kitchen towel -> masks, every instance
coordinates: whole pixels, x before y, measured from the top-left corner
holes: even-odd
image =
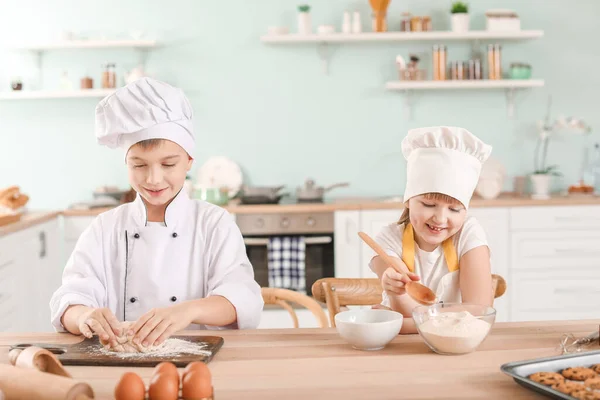
[[[305,244],[303,236],[273,236],[269,238],[268,249],[268,273],[269,287],[285,288],[306,294],[305,261]]]

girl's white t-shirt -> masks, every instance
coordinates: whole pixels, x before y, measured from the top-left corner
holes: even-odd
[[[459,282],[459,270],[452,273],[448,269],[441,245],[430,252],[421,250],[415,242],[415,272],[420,278],[419,282],[433,290],[441,301],[448,302],[461,302]],[[469,216],[465,221],[462,228],[452,238],[459,260],[465,253],[479,246],[488,246],[486,235],[484,230],[475,217]],[[402,254],[402,240],[404,229],[404,224],[393,223],[383,228],[381,232],[375,237],[375,241],[383,247],[387,254],[400,258]],[[384,290],[382,304],[389,306],[389,298]]]

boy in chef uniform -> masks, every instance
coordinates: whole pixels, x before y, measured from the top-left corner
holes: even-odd
[[[190,102],[181,90],[154,79],[142,78],[118,90],[101,101],[96,108],[96,134],[99,144],[122,149],[128,171],[130,184],[138,194],[134,201],[99,215],[80,238],[64,270],[61,287],[54,293],[50,304],[53,324],[58,331],[65,331],[90,337],[94,334],[112,345],[125,336],[138,346],[158,345],[176,332],[184,329],[257,328],[263,307],[260,287],[254,279],[253,269],[246,255],[242,236],[232,217],[223,209],[205,202],[190,199],[183,187],[186,176],[192,165],[192,156],[195,143]],[[135,321],[128,329],[122,329],[122,321]]]
[[[491,153],[491,147],[463,128],[439,126],[410,130],[402,143],[402,152],[407,161],[407,179],[404,197],[405,208],[399,221],[384,227],[375,239],[386,251],[405,275],[388,266],[380,257],[374,257],[370,263],[370,267],[380,279],[384,290],[382,305],[402,313],[405,317],[401,333],[417,333],[411,315],[413,308],[419,305],[405,291],[404,285],[412,280],[418,281],[433,290],[440,302],[464,302],[491,305],[493,301],[490,256],[487,240],[484,230],[475,218],[467,215],[467,208],[478,181],[482,165]]]

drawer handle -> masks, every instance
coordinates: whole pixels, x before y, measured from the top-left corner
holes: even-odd
[[[580,288],[555,288],[554,290],[554,294],[596,294],[600,293],[600,289],[593,288],[587,287],[588,288],[584,288],[578,287]]]

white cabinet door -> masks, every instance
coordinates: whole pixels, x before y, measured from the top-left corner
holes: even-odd
[[[403,209],[394,209],[392,210],[364,210],[361,212],[360,225],[360,230],[365,232],[374,239],[385,226],[396,222],[400,219]],[[375,252],[361,240],[361,278],[375,278],[376,276],[369,267],[369,262],[375,254]]]
[[[31,330],[35,332],[52,332],[51,318],[49,304],[53,293],[57,290],[61,283],[62,273],[64,266],[62,255],[62,233],[57,219],[48,223],[31,228],[32,234],[38,241],[38,248],[34,254],[37,260],[38,274],[37,297],[36,295],[37,307],[37,316],[36,320],[32,322]]]
[[[79,238],[84,231],[93,222],[96,217],[94,216],[67,216],[63,218],[64,230],[64,242],[62,254],[63,264],[65,264],[71,255]]]
[[[342,278],[359,278],[361,275],[361,250],[360,239],[357,234],[360,229],[360,211],[336,211],[334,214],[334,249],[335,277]]]
[[[492,273],[500,275],[506,280],[508,289],[513,283],[509,270],[510,260],[509,253],[510,249],[509,230],[509,210],[506,208],[471,208],[468,212],[468,214],[475,217],[482,226],[486,233],[491,255],[491,261]],[[494,307],[497,312],[496,321],[503,322],[511,320],[510,310],[511,292],[507,289],[507,292],[501,297],[494,300]]]

